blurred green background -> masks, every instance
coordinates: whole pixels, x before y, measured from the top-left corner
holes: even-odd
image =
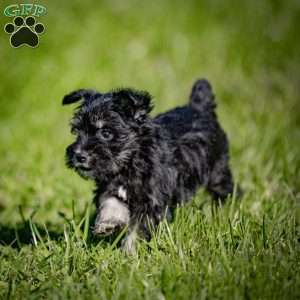
[[[16,244],[16,229],[25,220],[32,220],[36,224],[56,227],[57,234],[65,233],[57,239],[44,244],[44,236],[34,248],[18,243],[18,250],[0,245],[0,297],[20,299],[25,293],[31,299],[56,295],[58,299],[81,297],[91,299],[101,293],[103,300],[114,295],[115,299],[173,299],[175,294],[182,299],[211,298],[282,299],[299,297],[299,239],[300,159],[299,151],[300,131],[300,37],[300,2],[295,0],[230,1],[148,1],[126,0],[92,1],[52,1],[30,1],[47,7],[47,14],[37,19],[45,25],[46,30],[40,37],[40,45],[34,49],[24,46],[14,50],[9,43],[9,35],[2,30],[0,36],[0,236],[3,245]],[[215,219],[198,209],[198,201],[211,201],[205,193],[199,194],[195,204],[182,209],[183,219],[176,219],[171,228],[151,241],[150,247],[161,246],[149,256],[148,248],[142,243],[139,260],[124,258],[119,252],[104,245],[87,244],[73,232],[66,230],[68,222],[75,224],[84,215],[86,206],[91,203],[93,184],[83,180],[64,166],[64,149],[72,140],[68,126],[73,107],[61,107],[61,100],[64,95],[78,88],[95,88],[104,92],[113,88],[127,86],[149,91],[154,97],[155,107],[154,114],[186,103],[193,81],[202,77],[210,79],[217,97],[219,119],[230,139],[231,163],[236,180],[244,188],[245,196],[236,209],[230,203],[222,209]],[[26,2],[1,0],[1,11],[9,4]],[[1,28],[13,18],[0,17]]]
[[[117,87],[128,86],[147,90],[154,96],[155,106],[154,114],[186,102],[193,82],[200,77],[206,77],[211,81],[217,96],[219,117],[230,138],[233,164],[235,176],[249,192],[255,191],[259,185],[271,191],[286,183],[293,190],[299,182],[299,94],[300,46],[299,39],[300,1],[164,1],[74,1],[33,2],[45,5],[48,13],[37,20],[46,26],[46,32],[40,36],[40,45],[34,49],[25,46],[15,49],[9,45],[9,36],[3,31],[0,35],[1,73],[0,98],[0,166],[1,170],[0,193],[1,221],[14,222],[20,218],[15,208],[21,205],[28,214],[38,207],[37,218],[55,221],[58,210],[69,209],[73,199],[78,207],[82,207],[91,199],[91,185],[83,181],[64,167],[64,148],[71,140],[68,124],[73,108],[61,107],[61,99],[67,93],[77,88],[90,87],[103,91]],[[1,16],[1,27],[12,19]],[[1,1],[1,10],[13,2]]]
[[[217,96],[219,117],[230,138],[234,173],[246,188],[253,191],[259,184],[271,189],[272,185],[283,184],[284,179],[293,189],[299,181],[299,94],[300,50],[299,35],[300,5],[298,1],[150,1],[53,1],[32,2],[44,5],[48,13],[37,20],[46,26],[45,33],[40,36],[40,45],[34,49],[25,46],[15,49],[9,45],[9,36],[3,30],[0,35],[1,73],[0,98],[0,166],[1,170],[0,193],[1,220],[14,221],[19,218],[15,207],[21,205],[30,212],[34,207],[40,207],[38,216],[52,220],[57,216],[56,212],[69,207],[72,199],[80,206],[91,198],[90,186],[64,167],[64,148],[72,140],[67,126],[73,108],[61,107],[61,99],[67,93],[77,88],[90,87],[103,91],[117,87],[128,86],[147,90],[154,96],[155,106],[154,114],[186,102],[193,82],[200,77],[206,77],[211,81]],[[1,18],[1,28],[13,19],[3,16]],[[19,2],[1,1],[1,10],[10,4]]]

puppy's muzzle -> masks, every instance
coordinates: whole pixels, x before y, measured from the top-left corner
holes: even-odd
[[[83,151],[77,150],[75,151],[74,152],[73,158],[74,166],[77,168],[81,169],[86,170],[90,169],[89,162],[89,157],[87,153]]]
[[[85,163],[87,160],[87,155],[82,153],[75,153],[75,160],[79,163]]]

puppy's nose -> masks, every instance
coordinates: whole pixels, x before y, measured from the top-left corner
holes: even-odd
[[[75,155],[76,159],[79,163],[83,163],[87,161],[87,156],[84,154],[80,153],[76,153]]]

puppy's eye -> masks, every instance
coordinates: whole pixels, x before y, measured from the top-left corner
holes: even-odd
[[[109,141],[107,140],[112,140],[113,138],[113,132],[112,134],[111,130],[107,129],[103,129],[101,130],[100,130],[99,134],[101,137],[103,139]]]
[[[146,119],[146,115],[144,114],[141,115],[136,118],[136,122],[140,125],[143,124]]]

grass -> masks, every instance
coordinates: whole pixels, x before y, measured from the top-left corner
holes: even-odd
[[[300,226],[299,222],[300,178],[300,160],[299,151],[300,129],[299,94],[300,47],[298,30],[299,26],[300,7],[297,1],[224,2],[214,1],[159,1],[144,2],[111,0],[99,2],[73,0],[69,3],[55,0],[45,4],[48,14],[40,18],[46,28],[38,48],[11,48],[5,33],[0,34],[1,71],[0,101],[0,299],[257,299],[300,299]],[[236,179],[246,191],[241,202],[233,197],[222,207],[213,206],[208,195],[201,191],[190,204],[177,210],[174,222],[170,224],[162,223],[150,242],[139,241],[137,255],[127,257],[118,248],[120,236],[100,240],[92,236],[89,230],[94,209],[91,203],[93,184],[84,181],[64,166],[64,149],[72,139],[67,125],[73,109],[61,107],[60,101],[66,93],[80,87],[94,87],[102,91],[118,86],[129,86],[148,90],[153,94],[156,106],[154,114],[186,102],[192,82],[199,77],[210,78],[217,96],[219,118],[231,141],[232,166]],[[0,21],[2,28],[9,19],[3,16]],[[12,2],[5,0],[1,2],[1,9]]]

